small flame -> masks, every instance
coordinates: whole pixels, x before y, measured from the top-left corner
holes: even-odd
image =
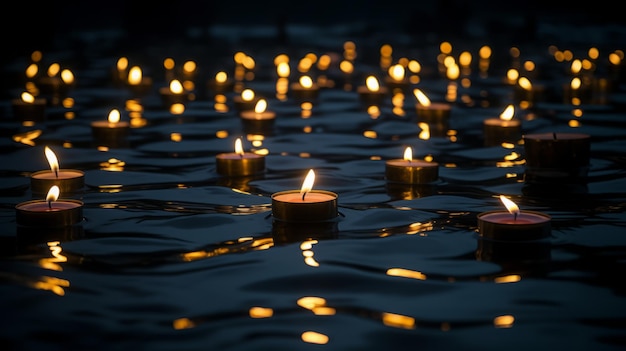
[[[581,79],[578,77],[574,77],[571,81],[570,85],[572,89],[576,90],[580,88],[582,84]]]
[[[426,107],[430,106],[431,103],[430,100],[420,89],[417,88],[413,90],[415,96],[420,104]]]
[[[500,115],[500,119],[502,120],[509,121],[513,118],[514,114],[514,105],[510,104],[505,109]]]
[[[169,87],[172,93],[177,94],[181,94],[183,91],[183,87],[180,81],[176,79],[175,79],[170,82]]]
[[[264,113],[267,107],[267,102],[265,99],[261,99],[256,103],[255,108],[255,113]]]
[[[399,81],[403,80],[405,75],[405,71],[404,67],[400,64],[396,64],[390,67],[388,72],[391,78],[397,81]]]
[[[34,101],[35,100],[33,95],[28,92],[23,92],[21,95],[21,99],[26,103],[33,103]]]
[[[244,89],[241,94],[242,100],[247,101],[251,101],[254,99],[255,95],[254,91],[252,89],[246,88],[248,89]]]
[[[366,80],[366,85],[369,91],[375,92],[379,91],[379,83],[376,77],[372,76],[368,76]]]
[[[451,80],[457,80],[460,75],[460,70],[458,65],[456,64],[452,64],[447,67],[446,74],[447,78]]]
[[[505,206],[509,212],[510,213],[514,215],[514,218],[517,218],[517,216],[520,212],[519,208],[514,202],[507,198],[503,195],[500,195],[500,199],[501,201]]]
[[[406,147],[404,154],[404,160],[410,162],[412,161],[412,148],[410,147]]]
[[[279,62],[276,68],[278,76],[286,78],[287,77],[290,75],[290,68],[288,63],[286,62]]]
[[[519,86],[526,90],[531,90],[532,88],[532,84],[528,78],[524,77],[520,77],[518,80],[518,82]]]
[[[137,66],[133,66],[130,70],[128,76],[128,83],[131,85],[137,85],[141,83],[142,79],[142,72],[141,68]]]
[[[120,114],[119,110],[115,109],[112,109],[109,114],[108,117],[108,122],[112,124],[116,124],[117,123],[120,121]]]
[[[45,154],[48,161],[51,169],[55,174],[58,178],[59,164],[58,160],[54,152],[47,146],[45,148]]]
[[[59,198],[60,190],[58,186],[57,185],[53,185],[49,190],[46,197],[46,200],[50,209],[52,206],[52,202],[57,200]]]
[[[305,75],[300,77],[299,81],[302,87],[308,89],[312,87],[313,83],[311,77]]]
[[[303,201],[305,196],[310,190],[311,192],[314,182],[315,178],[315,174],[312,168],[308,173],[302,185],[301,189],[300,194],[302,194],[302,199]]]
[[[219,71],[215,76],[215,78],[216,82],[220,83],[224,83],[227,81],[228,77],[226,72],[222,71]]]
[[[241,138],[237,138],[235,142],[235,153],[241,156],[245,155],[244,154],[242,143],[242,142]]]

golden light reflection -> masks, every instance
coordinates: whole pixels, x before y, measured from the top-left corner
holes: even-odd
[[[169,112],[174,115],[180,115],[184,113],[185,109],[185,105],[181,103],[174,103],[169,106]]]
[[[49,77],[53,77],[57,75],[59,73],[60,69],[60,65],[57,63],[53,63],[48,67],[47,74]]]
[[[278,77],[285,78],[289,77],[290,73],[291,73],[289,64],[287,63],[289,62],[281,62],[277,64],[276,69],[276,70]]]
[[[31,79],[35,77],[38,73],[39,71],[39,67],[37,64],[33,63],[31,63],[27,68],[25,71],[25,74],[27,78]]]
[[[180,318],[173,321],[173,325],[172,325],[174,329],[179,330],[194,328],[196,326],[195,323],[191,320],[187,318]]]
[[[174,132],[170,134],[170,140],[175,142],[179,142],[182,141],[182,137],[181,133]]]
[[[381,111],[379,107],[375,105],[374,105],[367,107],[367,112],[371,119],[376,119],[381,115]]]
[[[74,81],[74,74],[68,69],[63,69],[61,72],[61,78],[65,84],[72,84]]]
[[[58,159],[55,153],[47,146],[45,146],[44,151],[51,170],[53,172],[58,176],[58,172],[60,168],[59,165]]]
[[[245,88],[241,93],[241,97],[243,101],[251,101],[253,100],[255,96],[255,92],[251,89],[249,88]]]
[[[576,128],[581,126],[580,122],[577,120],[572,120],[568,121],[568,126],[572,128]]]
[[[387,270],[386,274],[390,276],[393,276],[409,278],[420,280],[425,280],[427,279],[426,275],[418,271],[400,268],[391,268]]]
[[[514,202],[503,195],[498,196],[503,204],[504,204],[508,211],[516,217],[520,212],[520,210],[518,206]]]
[[[512,275],[508,275],[500,277],[496,277],[494,280],[495,283],[512,283],[521,281],[521,276],[516,274],[510,274]]]
[[[119,172],[123,171],[125,166],[125,162],[121,160],[115,158],[111,158],[106,161],[99,164],[100,165],[100,169],[106,171]]]
[[[402,81],[405,77],[405,67],[400,64],[397,64],[393,65],[388,69],[388,73],[391,78],[395,81]]]
[[[342,60],[339,65],[339,69],[345,74],[350,74],[354,72],[354,66],[352,62],[347,60]]]
[[[141,68],[138,66],[134,66],[129,70],[128,79],[128,83],[131,85],[139,85],[142,81],[142,76],[143,74]]]
[[[33,146],[35,145],[34,139],[38,138],[42,133],[42,130],[32,130],[34,131],[30,131],[23,133],[17,134],[12,137],[13,141],[21,143],[26,145]]]
[[[329,340],[328,336],[324,334],[312,331],[307,331],[302,333],[301,337],[302,341],[309,343],[316,344],[327,344]]]
[[[377,134],[376,131],[368,130],[369,131],[364,131],[363,136],[367,138],[375,139],[377,138]]]
[[[420,138],[418,139],[426,140],[430,139],[430,128],[428,124],[424,122],[418,122],[418,126],[421,130],[418,136]]]
[[[509,328],[513,327],[513,326],[515,319],[512,315],[502,315],[504,316],[499,316],[495,317],[493,323],[494,323],[494,327],[499,328]]]
[[[312,312],[316,315],[322,316],[326,316],[335,315],[336,313],[336,309],[331,307],[324,306],[322,307],[317,307],[313,308]]]
[[[499,117],[500,119],[505,121],[509,121],[513,118],[514,114],[514,105],[510,104],[511,105],[508,105],[500,115]]]
[[[371,76],[371,75],[366,78],[366,85],[369,91],[374,92],[380,91],[379,90],[380,86],[378,80],[375,76]]]
[[[397,328],[406,329],[411,329],[415,328],[415,319],[408,316],[385,312],[382,316],[382,320],[384,325]]]
[[[27,92],[22,92],[20,96],[22,101],[25,103],[31,104],[34,103],[35,99],[33,95],[31,93]]]
[[[431,102],[429,98],[418,88],[415,88],[413,91],[414,95],[417,99],[418,103],[426,107],[430,106]]]
[[[273,309],[269,308],[259,307],[251,307],[249,310],[249,316],[256,319],[259,318],[268,318],[273,316]]]
[[[182,94],[183,92],[183,87],[181,83],[178,79],[174,79],[170,81],[169,86],[170,91],[175,94]]]
[[[532,84],[528,78],[523,76],[518,79],[518,85],[522,88],[528,91],[532,90]]]
[[[309,310],[313,310],[313,309],[318,307],[322,307],[326,305],[326,301],[325,299],[321,297],[309,296],[305,296],[297,300],[297,305],[301,307]]]

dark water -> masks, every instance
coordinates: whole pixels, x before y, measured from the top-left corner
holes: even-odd
[[[577,106],[563,99],[562,84],[570,80],[569,63],[556,61],[544,46],[523,50],[518,61],[510,56],[507,45],[494,47],[493,62],[486,74],[480,75],[476,54],[482,43],[462,43],[475,55],[465,88],[459,79],[448,126],[435,126],[428,137],[416,117],[415,98],[410,90],[394,105],[389,95],[373,114],[362,104],[355,90],[371,72],[383,77],[378,58],[379,43],[356,37],[358,57],[353,75],[346,77],[333,65],[327,71],[314,67],[310,73],[333,84],[323,87],[309,114],[290,94],[285,100],[277,97],[274,56],[289,53],[292,81],[298,78],[297,61],[309,52],[341,57],[343,41],[352,39],[351,33],[317,30],[314,41],[304,30],[307,45],[284,47],[264,38],[165,46],[117,46],[123,37],[75,37],[72,47],[44,53],[41,68],[55,61],[72,69],[78,82],[56,101],[48,94],[47,121],[28,125],[15,120],[7,97],[3,103],[0,175],[1,281],[3,324],[0,333],[3,350],[198,350],[391,349],[525,349],[622,350],[626,345],[626,302],[623,286],[626,257],[626,123],[623,78],[606,65],[607,54],[621,48],[605,42],[591,78],[606,78],[615,85]],[[581,183],[531,184],[526,181],[523,144],[485,146],[481,121],[498,116],[509,102],[514,104],[524,132],[577,132],[591,135],[589,176]],[[62,167],[84,170],[86,188],[70,196],[84,201],[84,220],[76,227],[61,230],[17,228],[14,205],[38,197],[30,191],[29,174],[48,167],[43,147],[53,147]],[[254,134],[245,128],[231,102],[235,92],[226,94],[225,112],[205,84],[219,69],[234,73],[233,53],[248,52],[257,63],[236,87],[252,87],[278,115],[274,126]],[[523,210],[543,211],[552,217],[550,237],[537,242],[504,243],[481,240],[477,230],[477,214],[503,208],[497,196],[508,195]],[[314,188],[337,192],[339,216],[332,222],[303,225],[274,221],[271,214],[271,193],[300,187],[309,168],[317,172]],[[189,57],[198,63],[199,74],[194,78],[196,96],[179,115],[163,106],[156,89],[167,84],[161,61],[171,55],[179,66]],[[394,44],[393,61],[404,57],[421,62],[420,81],[410,86],[422,88],[434,101],[446,101],[450,84],[437,70],[437,43],[418,45],[410,41]],[[438,180],[423,186],[393,185],[385,180],[385,159],[401,158],[406,146],[412,146],[415,159],[429,157],[440,164]],[[242,136],[245,150],[267,150],[265,173],[243,178],[224,177],[216,173],[215,154],[233,151],[234,138]],[[528,59],[537,63],[534,81],[547,85],[546,93],[530,107],[522,107],[513,97],[514,88],[503,80],[506,69]],[[122,110],[122,120],[134,120],[128,140],[104,150],[91,137],[90,122],[105,119],[112,107]],[[155,81],[151,92],[139,99],[111,77],[118,57],[126,55]],[[17,97],[24,88],[27,56],[7,69],[13,79],[6,96]],[[591,44],[572,46],[582,58]],[[129,112],[129,99],[142,109]]]

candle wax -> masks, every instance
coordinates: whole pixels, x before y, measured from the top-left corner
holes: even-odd
[[[51,171],[53,170],[47,171],[43,171],[37,172],[32,175],[32,178],[38,179],[57,180],[62,180],[83,177],[84,173],[80,171],[70,170],[66,170],[62,169],[58,171],[58,177],[56,172]]]
[[[231,153],[224,153],[216,155],[216,171],[220,174],[230,176],[246,176],[260,173],[264,171],[265,167],[265,156],[247,152],[242,155],[233,152]]]
[[[278,201],[293,203],[311,203],[331,201],[336,199],[336,196],[328,195],[330,194],[312,192],[308,192],[305,196],[303,201],[302,194],[298,193],[290,193],[286,194],[278,195],[272,198]]]
[[[318,190],[312,190],[306,193],[303,201],[302,196],[299,190],[290,190],[276,193],[272,195],[272,214],[275,219],[290,222],[315,222],[331,220],[337,217],[338,213],[337,208],[337,194],[328,191]]]
[[[480,236],[486,238],[494,240],[511,241],[516,241],[535,240],[545,238],[550,235],[551,217],[544,213],[533,211],[520,211],[516,217],[507,211],[491,211],[482,213],[478,215],[478,228]]]
[[[423,184],[435,181],[438,177],[438,163],[434,162],[428,162],[421,160],[412,160],[410,161],[402,159],[394,159],[386,162],[385,176],[388,181],[409,184]]]
[[[44,200],[33,200],[21,203],[15,206],[16,214],[16,223],[21,226],[46,228],[55,227],[62,227],[74,225],[78,223],[82,220],[82,212],[83,202],[76,200],[59,200],[49,203]]]
[[[259,113],[256,112],[252,110],[248,110],[240,112],[240,117],[245,120],[256,121],[270,121],[275,119],[275,113],[270,111],[266,111]]]
[[[83,188],[84,186],[84,172],[79,170],[67,169],[60,169],[58,172],[58,176],[51,170],[44,170],[33,173],[30,175],[31,191],[35,194],[46,194],[52,185],[57,185],[60,189],[61,194],[73,193]]]

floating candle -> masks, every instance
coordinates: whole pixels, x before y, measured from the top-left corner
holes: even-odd
[[[505,142],[512,143],[517,143],[521,137],[521,121],[513,118],[514,116],[514,105],[510,104],[505,109],[500,115],[499,118],[490,118],[483,121],[483,127],[484,145],[489,146],[498,145]]]
[[[337,194],[333,192],[320,190],[312,190],[315,177],[315,172],[311,169],[308,173],[303,183],[301,190],[290,190],[274,193],[272,196],[272,215],[277,220],[292,222],[316,222],[334,219],[338,216],[337,203]]]
[[[545,86],[541,84],[533,84],[527,77],[521,76],[523,77],[519,77],[514,89],[514,100],[518,102],[522,102],[526,103],[530,106],[545,99]]]
[[[388,72],[388,76],[385,77],[385,85],[390,89],[392,93],[400,92],[404,92],[408,90],[410,86],[410,82],[405,73],[406,71],[404,66],[400,64],[396,64],[389,67]]]
[[[439,123],[443,121],[447,121],[449,119],[451,112],[451,105],[447,103],[437,102],[432,102],[420,89],[416,88],[412,91],[417,99],[416,110],[418,120],[428,123]]]
[[[18,99],[12,99],[12,110],[14,118],[21,121],[28,121],[41,122],[46,120],[46,98],[36,98],[31,94],[27,92],[23,92]]]
[[[148,94],[152,88],[153,83],[152,78],[148,77],[144,77],[142,70],[139,66],[134,66],[129,69],[128,75],[128,81],[127,81],[129,89],[137,96],[142,96]]]
[[[247,89],[242,90],[241,94],[233,97],[233,103],[236,110],[240,112],[245,111],[254,110],[255,107],[260,98],[256,96],[255,91],[249,88],[245,88]]]
[[[290,86],[290,90],[294,98],[298,100],[311,101],[317,99],[320,89],[319,85],[314,82],[309,75],[304,75],[300,77],[298,82],[293,82]]]
[[[551,218],[549,215],[535,211],[520,211],[518,206],[514,202],[502,195],[501,194],[500,199],[507,209],[507,211],[489,211],[481,213],[477,216],[478,222],[478,230],[481,237],[495,240],[510,241],[534,240],[544,238],[550,235],[551,229]]]
[[[229,176],[248,176],[264,172],[265,168],[265,156],[256,154],[251,152],[244,152],[243,150],[241,138],[237,138],[235,144],[235,152],[227,153],[223,153],[216,155],[216,169],[218,174]]]
[[[45,148],[45,153],[51,169],[34,172],[30,177],[30,183],[32,194],[43,194],[47,192],[51,186],[55,185],[59,187],[61,192],[66,193],[74,193],[84,188],[84,172],[73,169],[60,169],[58,160],[54,152],[47,146]]]
[[[95,121],[91,123],[92,135],[97,142],[105,144],[107,146],[118,146],[125,143],[125,141],[129,133],[130,127],[130,123],[125,121],[120,121],[121,115],[118,109],[112,109],[109,113],[107,121]]]
[[[388,88],[384,86],[380,86],[378,79],[374,76],[371,75],[366,78],[366,85],[357,87],[357,92],[361,101],[366,104],[371,105],[380,105],[389,92]]]
[[[438,163],[434,162],[429,162],[422,160],[413,160],[411,147],[407,147],[405,150],[403,159],[394,159],[386,161],[386,165],[385,176],[387,181],[408,184],[423,184],[432,182],[438,180]]]
[[[180,103],[184,103],[189,101],[189,92],[185,90],[181,82],[176,79],[170,80],[169,86],[165,87],[161,87],[159,90],[163,104],[168,107],[173,104]]]
[[[60,190],[58,186],[52,185],[48,191],[45,200],[33,200],[20,203],[15,206],[16,212],[16,222],[18,225],[32,227],[61,227],[74,225],[82,221],[83,217],[82,211],[83,205],[82,201],[70,199],[58,200],[60,194]]]
[[[207,85],[207,89],[214,94],[224,94],[232,91],[234,87],[234,80],[228,77],[227,73],[223,71],[218,71],[214,78],[208,81]]]
[[[585,183],[590,165],[590,136],[582,133],[539,133],[523,135],[525,157],[526,161],[526,176],[525,180],[528,182],[562,182],[566,181],[581,182]]]
[[[264,124],[273,123],[276,117],[275,112],[267,110],[267,100],[261,98],[257,102],[253,110],[246,110],[240,112],[240,116],[241,120],[245,123],[249,123]]]

